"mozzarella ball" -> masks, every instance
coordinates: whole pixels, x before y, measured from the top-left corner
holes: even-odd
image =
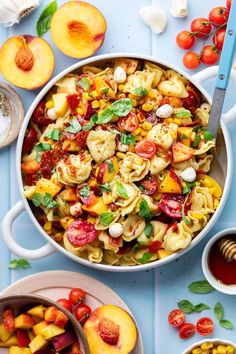
[[[186,182],[194,182],[196,178],[196,172],[194,168],[190,167],[187,168],[183,171],[181,172],[180,177]]]
[[[156,112],[156,116],[160,118],[167,118],[171,116],[173,112],[173,108],[169,104],[165,104],[158,108]]]
[[[122,224],[118,223],[114,223],[113,225],[110,225],[109,229],[109,233],[111,237],[116,238],[120,237],[122,235],[123,231],[123,229]]]
[[[76,203],[70,206],[70,213],[71,215],[76,217],[81,215],[82,213],[82,204],[79,202]]]
[[[57,116],[54,108],[53,107],[47,110],[47,117],[52,120],[56,120],[57,118]]]
[[[117,66],[114,71],[114,80],[119,84],[124,83],[126,80],[126,73],[124,69],[120,66]]]

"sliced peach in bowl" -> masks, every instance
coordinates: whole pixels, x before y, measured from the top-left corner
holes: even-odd
[[[96,52],[101,46],[105,38],[106,26],[106,22],[104,17],[98,9],[89,3],[82,1],[69,1],[60,7],[53,16],[51,23],[51,32],[52,38],[56,46],[66,55],[76,58],[82,58],[90,56]]]
[[[10,37],[2,46],[0,52],[0,71],[7,81],[18,87],[28,89],[35,89],[45,84],[50,78],[54,69],[54,55],[52,50],[48,43],[44,39],[27,35]]]
[[[88,341],[91,353],[96,354],[104,353],[111,354],[127,354],[132,352],[135,347],[137,340],[137,331],[136,326],[133,320],[129,314],[125,311],[117,306],[111,305],[105,305],[96,309],[89,318],[86,322],[84,326],[84,330]]]

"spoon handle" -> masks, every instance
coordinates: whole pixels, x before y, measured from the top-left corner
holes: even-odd
[[[232,0],[231,9],[229,16],[224,43],[223,49],[221,55],[218,74],[215,91],[214,92],[212,108],[209,120],[208,130],[213,133],[216,138],[220,123],[226,90],[228,86],[231,71],[233,62],[234,54],[236,46],[236,22],[235,18],[236,10],[236,0]]]

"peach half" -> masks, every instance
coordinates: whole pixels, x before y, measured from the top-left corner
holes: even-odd
[[[91,353],[96,354],[104,353],[109,354],[127,354],[132,352],[135,347],[137,340],[137,331],[136,326],[133,320],[129,314],[125,311],[117,306],[111,305],[105,305],[96,309],[89,318],[86,322],[84,326],[84,330],[88,341]]]
[[[106,22],[104,17],[100,11],[97,8],[86,2],[80,1],[69,1],[60,7],[53,16],[51,23],[51,36],[56,46],[66,55],[76,58],[82,58],[90,56],[96,52],[101,46],[105,38],[106,26]]]
[[[7,81],[18,87],[28,89],[35,89],[45,84],[50,78],[54,69],[54,55],[52,50],[48,43],[44,39],[27,35],[10,37],[3,45],[0,50],[0,71]]]

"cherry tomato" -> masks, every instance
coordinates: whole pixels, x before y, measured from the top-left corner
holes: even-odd
[[[64,298],[60,299],[59,300],[58,298],[57,303],[66,309],[70,312],[72,312],[72,305],[70,301]]]
[[[89,132],[90,131],[85,132],[87,131],[82,131],[78,133],[75,138],[76,140],[76,144],[81,148],[85,147],[86,146],[86,142]]]
[[[33,148],[38,139],[37,135],[37,131],[32,127],[33,128],[30,128],[28,133],[24,140],[23,146],[22,149],[22,153],[24,154],[31,151]]]
[[[190,34],[192,33],[188,31],[183,31],[179,33],[176,38],[176,42],[179,47],[183,49],[189,49],[194,45],[195,41],[194,35]]]
[[[135,153],[144,158],[150,159],[156,154],[157,150],[155,143],[153,141],[146,139],[137,143],[135,147]]]
[[[187,68],[192,70],[198,68],[200,64],[200,60],[198,54],[194,52],[187,52],[183,57],[183,65]]]
[[[158,185],[158,183],[156,177],[152,175],[148,175],[142,180],[141,180],[139,185],[142,192],[143,193],[149,195],[151,195],[155,193],[157,189]]]
[[[196,330],[195,329],[195,325],[191,323],[184,323],[179,329],[179,337],[182,339],[186,339],[193,336],[194,335]]]
[[[79,96],[75,94],[70,94],[72,95],[67,95],[67,97],[66,97],[68,105],[71,111],[72,116],[77,114],[76,108],[77,110],[79,103]]]
[[[213,65],[217,63],[220,57],[220,55],[218,51],[213,46],[209,45],[208,45],[204,47],[201,54],[201,61],[206,65]]]
[[[212,22],[214,26],[220,26],[226,24],[228,20],[229,15],[229,11],[226,7],[220,6],[212,9],[209,14],[209,18],[210,22]]]
[[[86,294],[86,293],[83,289],[79,288],[73,288],[70,292],[68,297],[71,304],[74,306],[78,304],[79,304],[84,301]]]
[[[120,118],[118,122],[118,125],[120,129],[125,130],[129,132],[132,132],[138,128],[139,121],[137,115],[135,113],[131,112],[127,115],[127,116]]]
[[[183,205],[185,201],[185,197],[184,195],[163,193],[161,198],[159,202],[159,206],[160,210],[170,217],[178,219],[182,219],[182,213]],[[186,203],[185,208],[185,215],[186,215],[191,206],[190,201]]]
[[[189,96],[188,97],[183,99],[183,107],[189,110],[194,114],[197,108],[200,106],[201,102],[201,95],[197,88],[192,84],[190,83],[189,82],[186,88],[188,92]]]
[[[222,50],[224,42],[226,31],[226,30],[227,29],[223,28],[219,30],[218,30],[213,37],[213,42],[216,48],[220,51]]]
[[[32,117],[33,122],[41,126],[46,126],[48,125],[53,122],[48,118],[46,117],[44,112],[45,110],[45,105],[46,105],[45,101],[41,101],[36,108],[33,114],[33,119]]]
[[[184,324],[185,320],[185,315],[183,311],[179,309],[175,309],[171,311],[168,316],[168,321],[171,326],[177,328]]]
[[[80,323],[82,325],[84,325],[91,313],[91,309],[88,305],[84,304],[79,304],[74,310],[74,314],[76,318]]]
[[[158,250],[162,248],[162,242],[161,242],[157,240],[152,242],[147,246],[149,252],[153,254],[156,254]]]
[[[232,0],[227,0],[226,5],[229,10],[231,9]]]
[[[200,335],[205,336],[211,335],[214,331],[214,324],[211,318],[207,317],[203,317],[198,320],[196,326],[197,331]]]
[[[195,37],[202,38],[207,38],[211,31],[211,27],[212,27],[207,18],[196,18],[196,19],[192,21],[191,26],[191,31],[194,35]]]
[[[78,220],[80,221],[75,221],[70,224],[67,231],[67,237],[69,241],[70,242],[76,247],[84,246],[84,245],[88,244],[93,241],[98,237],[99,231],[94,228],[93,224],[83,220]]]

